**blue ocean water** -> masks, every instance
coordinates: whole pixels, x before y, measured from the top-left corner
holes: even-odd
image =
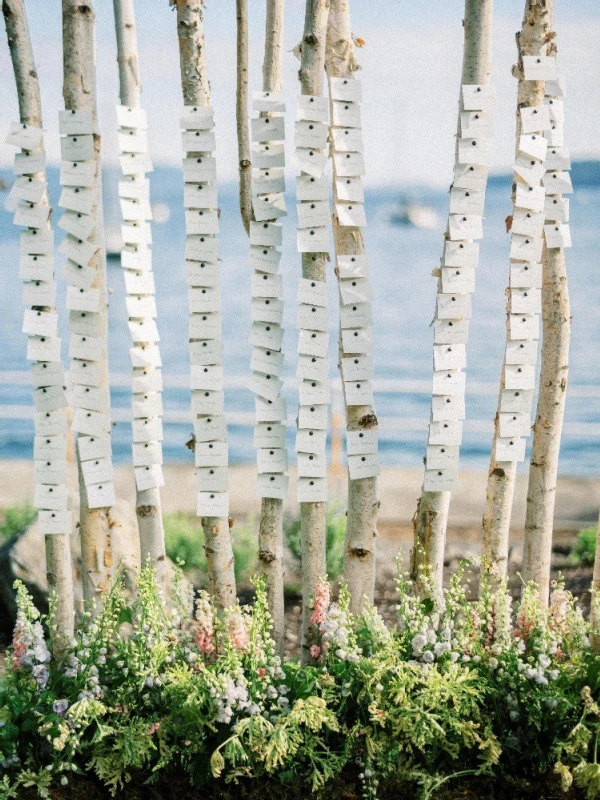
[[[432,319],[435,305],[436,279],[430,274],[439,263],[449,194],[415,189],[408,194],[437,211],[440,225],[432,230],[392,225],[390,219],[401,192],[388,189],[366,193],[367,246],[374,286],[374,354],[376,378],[430,383],[432,365]],[[598,273],[600,258],[600,185],[577,186],[571,202],[572,249],[567,252],[573,320],[571,380],[574,390],[568,400],[560,465],[562,475],[597,475],[600,450],[600,392],[586,398],[579,387],[600,388],[600,283]],[[510,188],[506,181],[492,181],[487,196],[483,239],[468,347],[467,398],[467,422],[460,464],[466,468],[487,467],[497,390],[481,391],[480,383],[498,384],[503,353],[509,241],[504,221],[510,210]],[[154,261],[164,374],[179,376],[181,388],[168,388],[164,396],[166,409],[179,412],[183,421],[189,409],[189,393],[184,387],[189,367],[187,341],[187,304],[184,261],[184,224],[181,173],[174,169],[157,169],[152,178],[152,202],[166,204],[172,213],[167,223],[154,226]],[[241,386],[226,393],[226,411],[252,413],[254,400],[242,381],[248,377],[251,348],[248,343],[251,272],[246,264],[247,240],[238,215],[236,185],[220,188],[223,288],[224,366],[226,378],[236,378]],[[377,411],[382,420],[381,447],[382,463],[400,466],[419,466],[424,453],[430,397],[419,387],[404,393],[381,391],[376,396]],[[18,275],[18,234],[9,214],[1,210],[0,221],[2,262],[0,301],[0,371],[27,370],[25,337],[21,332],[21,285]],[[295,296],[300,267],[295,247],[294,199],[289,197],[282,271],[285,283],[285,376],[294,376],[297,332],[295,328]],[[110,372],[127,374],[130,369],[123,278],[117,261],[109,262],[110,309]],[[34,426],[30,420],[3,419],[0,407],[0,458],[31,458]],[[165,425],[164,456],[168,461],[185,461],[192,457],[184,445],[192,429],[190,421]],[[251,427],[230,425],[231,461],[250,461],[254,458]],[[0,382],[0,404],[31,405],[29,386]],[[114,425],[114,453],[116,462],[126,462],[130,456],[130,426],[122,420]],[[108,172],[104,180],[108,218],[116,214],[116,174]],[[112,391],[113,407],[126,409],[130,401],[127,387],[117,387]],[[332,314],[331,376],[336,374],[336,312]],[[55,207],[58,195],[56,170],[50,173],[51,201]],[[336,309],[337,297],[332,265],[329,308]],[[289,410],[295,409],[294,389],[287,392]],[[0,173],[8,184],[13,176]],[[60,281],[61,299],[66,290]]]

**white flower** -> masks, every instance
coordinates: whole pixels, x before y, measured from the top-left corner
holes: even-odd
[[[425,651],[422,655],[422,661],[425,663],[431,663],[434,661],[435,657],[433,652],[431,651]]]
[[[491,670],[495,670],[498,666],[498,661],[495,657],[491,657],[488,662],[488,665]]]
[[[427,643],[427,638],[422,634],[418,634],[413,638],[411,643],[412,645],[413,651],[420,652]]]

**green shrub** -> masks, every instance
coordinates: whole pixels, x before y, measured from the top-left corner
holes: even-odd
[[[575,564],[585,566],[593,565],[594,561],[597,533],[597,528],[591,527],[579,532],[576,543],[571,556]]]
[[[34,521],[37,515],[37,511],[29,502],[18,506],[12,506],[5,509],[4,514],[4,518],[0,526],[0,541],[8,539],[21,533]]]
[[[346,529],[346,515],[342,508],[329,505],[327,510],[326,523],[326,553],[327,575],[333,582],[342,574],[344,554]],[[294,558],[299,562],[301,562],[300,517],[287,517],[284,521],[284,541]]]

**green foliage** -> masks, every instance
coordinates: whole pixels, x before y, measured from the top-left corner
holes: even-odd
[[[327,510],[326,524],[327,574],[331,580],[337,579],[342,574],[345,544],[346,526],[346,516],[343,510],[330,504]],[[301,557],[300,524],[300,517],[287,517],[284,521],[284,541],[294,558],[300,563]]]
[[[594,561],[597,533],[596,527],[590,527],[579,532],[576,543],[571,555],[571,558],[576,565],[581,565],[586,566],[593,565]]]
[[[134,781],[152,783],[176,773],[205,788],[208,797],[226,783],[269,778],[306,794],[327,792],[346,775],[356,774],[363,799],[375,800],[381,783],[388,783],[424,800],[436,797],[439,788],[460,776],[481,775],[534,780],[555,772],[565,789],[577,785],[589,800],[600,799],[600,657],[589,648],[589,626],[572,596],[559,584],[553,587],[549,609],[541,607],[535,585],[526,586],[516,609],[505,587],[494,595],[484,584],[478,600],[470,600],[465,568],[455,572],[440,607],[419,600],[407,575],[398,576],[398,625],[388,629],[376,609],[366,604],[360,615],[350,613],[348,592],[343,585],[335,603],[325,581],[316,587],[312,614],[317,633],[310,649],[316,664],[305,667],[294,661],[282,663],[274,648],[264,582],[257,578],[254,606],[235,605],[218,615],[205,591],[195,596],[178,573],[167,602],[158,588],[152,568],[142,569],[134,599],[126,594],[120,580],[114,584],[98,614],[85,613],[70,645],[60,656],[52,656],[54,619],[42,619],[22,584],[17,583],[18,617],[0,697],[0,800],[19,797],[27,789],[49,798],[56,784],[69,786],[74,776],[94,775],[114,796]]]
[[[4,519],[0,526],[0,541],[9,539],[23,532],[35,519],[37,515],[37,511],[28,503],[17,506],[12,506],[5,509],[4,514]]]
[[[176,563],[183,563],[186,570],[195,569],[206,575],[206,560],[202,528],[197,518],[183,513],[164,514],[164,523],[165,539],[167,555]],[[254,529],[254,520],[249,520],[245,525],[233,527],[231,531],[233,548],[235,560],[234,564],[237,584],[248,584],[251,576],[256,570],[258,553],[257,536]]]

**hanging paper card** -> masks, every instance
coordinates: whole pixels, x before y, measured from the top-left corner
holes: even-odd
[[[193,182],[216,181],[216,161],[214,157],[207,155],[200,155],[202,156],[187,157],[183,159],[183,174],[185,182]]]
[[[285,448],[285,426],[277,423],[270,424],[268,423],[259,423],[254,428],[253,444],[255,448]]]
[[[212,314],[191,314],[189,318],[189,339],[221,339],[221,315],[216,313]]]
[[[451,396],[432,396],[432,418],[434,421],[455,420],[465,420],[465,408],[464,397],[455,395]]]
[[[545,88],[545,92],[546,96],[558,97],[562,97],[566,96],[566,85],[564,76],[559,76],[554,80],[546,81]]]
[[[349,381],[344,383],[346,402],[348,406],[357,406],[361,405],[370,406],[374,405],[373,387],[370,381]]]
[[[116,107],[117,120],[119,127],[131,128],[136,128],[147,129],[147,122],[146,113],[143,109],[130,107],[118,104]]]
[[[81,467],[84,479],[85,485],[113,481],[114,471],[110,458],[98,458],[91,460],[81,462]]]
[[[288,476],[280,474],[259,474],[257,481],[257,493],[259,497],[264,497],[284,500],[288,497],[289,484],[289,480]]]
[[[329,382],[310,381],[300,381],[298,385],[299,402],[301,406],[323,405],[329,403],[331,399],[331,392]]]
[[[132,393],[143,393],[151,391],[156,391],[161,392],[163,389],[162,372],[158,369],[134,369],[132,379]]]
[[[564,127],[562,123],[552,122],[549,129],[544,131],[544,137],[548,140],[548,146],[563,147],[564,145]]]
[[[503,438],[528,436],[531,429],[531,421],[529,413],[499,413],[499,436]]]
[[[356,103],[341,101],[332,101],[332,124],[337,127],[357,128],[361,128],[360,109],[360,105]]]
[[[322,122],[328,122],[329,118],[329,110],[328,99],[324,97],[313,96],[309,95],[302,95],[298,98],[297,115],[297,120],[310,120]]]
[[[469,190],[452,188],[450,194],[450,214],[472,214],[482,216],[484,208],[485,196],[485,192],[480,190]]]
[[[539,317],[535,315],[509,314],[509,329],[511,339],[535,339],[539,338]]]
[[[69,322],[68,326],[70,332],[85,335],[98,336],[102,335],[102,322],[99,314],[84,312],[71,311],[69,314]]]
[[[73,360],[70,368],[69,375],[72,382],[81,384],[85,386],[99,387],[102,382],[101,370],[99,364],[92,362],[77,360]]]
[[[227,430],[225,420],[223,416],[209,416],[194,419],[194,429],[196,442],[204,442],[216,440],[227,441]]]
[[[40,145],[42,141],[43,132],[41,128],[18,122],[20,123],[11,123],[8,134],[5,140],[6,143],[23,149],[29,151],[37,149]]]
[[[190,375],[190,389],[203,389],[217,391],[223,391],[223,367],[220,365],[212,365],[196,366],[192,365]]]
[[[186,183],[184,186],[184,206],[187,208],[205,208],[216,209],[218,206],[217,187],[206,183]]]
[[[110,413],[110,395],[108,390],[103,388],[98,388],[76,384],[73,387],[71,393],[71,403],[73,407],[81,408],[106,413]]]
[[[133,462],[134,466],[150,466],[156,464],[162,464],[163,461],[162,446],[159,442],[147,442],[143,443],[134,443],[132,447],[133,457]]]
[[[549,150],[544,163],[545,168],[547,171],[558,170],[571,170],[571,161],[569,151],[565,148],[552,147]]]
[[[533,399],[533,391],[529,390],[514,390],[502,389],[500,399],[500,412],[506,412],[529,413],[530,411]]]
[[[328,426],[328,405],[325,403],[315,404],[299,405],[297,424],[299,429],[322,430],[326,430]]]
[[[210,340],[190,342],[189,348],[190,350],[190,360],[192,365],[214,364],[222,362],[222,344],[219,340],[214,339]]]
[[[521,438],[505,438],[497,437],[495,444],[495,450],[494,452],[495,460],[499,462],[519,462],[525,460],[525,456],[526,440]]]
[[[283,93],[270,91],[268,92],[253,91],[252,96],[253,109],[258,112],[285,112],[285,105]]]
[[[328,497],[327,490],[327,483],[326,479],[318,478],[299,478],[297,488],[297,498],[298,502],[326,502]]]
[[[159,418],[151,419],[132,419],[133,442],[159,441],[163,441],[163,431],[162,420]]]
[[[542,105],[543,106],[524,107],[520,108],[521,126],[521,130],[523,134],[544,131],[550,127],[550,115],[548,106]]]
[[[477,267],[479,260],[479,243],[464,241],[452,241],[446,240],[444,248],[443,265],[446,267]]]
[[[249,387],[250,391],[267,400],[275,401],[280,394],[283,382],[273,374],[265,374],[254,372],[249,382]]]
[[[98,361],[101,359],[103,347],[105,342],[104,338],[98,337],[83,336],[76,334],[72,334],[70,338],[68,354],[69,358],[75,358],[87,361]]]
[[[536,314],[541,313],[541,290],[516,288],[510,290],[510,305],[512,313]]]
[[[53,280],[54,274],[54,261],[51,256],[23,255],[20,260],[19,271],[19,275],[22,280],[38,280],[49,281]]]
[[[489,85],[462,85],[461,89],[462,103],[463,109],[467,111],[474,110],[492,110],[495,104],[495,90],[493,86]]]
[[[17,207],[13,221],[15,225],[20,225],[32,228],[42,228],[48,221],[50,210],[48,205],[35,204],[21,202]]]
[[[355,328],[365,328],[372,325],[372,309],[370,303],[352,303],[354,304],[342,305],[340,308],[340,326],[342,329]]]
[[[346,176],[361,176],[365,175],[365,167],[363,155],[359,153],[334,153],[334,166],[337,179]]]
[[[144,154],[149,152],[148,138],[145,130],[138,130],[130,129],[126,131],[119,131],[118,136],[118,146],[120,153],[142,153]],[[202,150],[203,148],[198,147],[197,150]],[[187,150],[192,148],[183,148]]]
[[[49,307],[54,306],[56,299],[56,283],[52,280],[50,281],[40,281],[24,282],[22,289],[23,304],[26,306]]]
[[[469,321],[464,319],[460,320],[434,320],[434,344],[465,344],[468,337],[468,333]]]
[[[220,268],[218,264],[204,262],[190,261],[186,261],[187,283],[189,286],[206,287],[218,287],[220,280]]]
[[[374,376],[372,358],[368,356],[352,356],[351,358],[341,358],[341,369],[344,382],[353,381],[363,381],[372,380]]]
[[[93,484],[86,486],[87,493],[88,505],[90,509],[95,508],[107,508],[115,505],[116,499],[114,487],[114,483]]]
[[[144,201],[148,199],[150,192],[150,184],[149,179],[142,175],[126,175],[121,177],[118,184],[118,194],[119,198],[123,198],[134,199],[140,201]]]
[[[54,243],[54,235],[52,230],[36,229],[20,230],[20,254],[25,255],[53,255]]]
[[[379,466],[379,458],[376,452],[371,454],[353,455],[348,455],[349,476],[351,480],[356,480],[378,476],[380,471]]]
[[[568,172],[562,172],[549,172],[544,175],[542,182],[546,190],[547,194],[565,194],[572,193],[573,189],[570,176]]]
[[[328,297],[327,286],[325,282],[302,278],[299,282],[297,297],[298,302],[325,307],[327,306],[327,301]]]
[[[186,237],[185,254],[185,258],[189,260],[193,260],[213,262],[217,262],[219,258],[219,243],[217,239],[208,235],[189,235]]]
[[[69,259],[82,266],[87,266],[98,250],[98,245],[92,242],[82,239],[77,239],[69,234],[63,241],[59,247],[59,252]]]
[[[326,381],[328,377],[328,363],[326,358],[320,358],[313,356],[299,355],[297,364],[296,377],[303,379],[307,379],[321,381]]]
[[[220,288],[218,287],[198,287],[190,288],[188,295],[189,299],[189,306],[190,312],[196,313],[215,312],[220,311],[221,301]]]
[[[209,130],[214,126],[213,113],[211,106],[200,107],[196,106],[187,106],[186,104],[180,114],[180,127],[185,130]]]
[[[572,246],[570,230],[569,225],[560,223],[556,224],[544,225],[544,234],[546,242],[546,246],[550,249],[557,248],[567,248]]]
[[[562,99],[552,98],[547,101],[547,105],[549,109],[550,117],[551,121],[555,123],[564,123],[564,103]]]
[[[60,165],[60,182],[63,186],[88,188],[94,185],[96,166],[94,161],[87,162],[67,161],[62,161]]]
[[[302,202],[297,205],[298,227],[303,228],[325,226],[329,224],[331,220],[331,214],[328,201],[313,201],[311,202]]]
[[[46,165],[46,156],[45,151],[41,150],[33,153],[17,153],[14,159],[13,174],[18,175],[27,175],[44,172]]]
[[[297,459],[298,478],[327,478],[327,466],[325,454],[303,453],[299,453]]]
[[[569,199],[553,196],[547,196],[545,203],[545,220],[560,221],[566,222],[569,221]]]
[[[157,392],[147,392],[147,393],[132,395],[132,414],[134,418],[141,418],[157,416],[161,416],[163,413],[162,395]]]
[[[360,102],[362,98],[361,95],[361,83],[359,80],[347,77],[331,77],[329,82],[330,88],[330,95],[333,100],[341,100],[355,102]]]
[[[335,186],[335,196],[338,201],[364,203],[364,191],[361,177],[345,177],[336,179]]]
[[[218,212],[213,209],[194,209],[185,211],[185,216],[186,232],[189,234],[217,234],[219,230]]]
[[[471,164],[476,165],[489,166],[491,153],[491,140],[481,138],[477,139],[473,138],[467,139],[458,139],[458,159],[459,163],[467,165]]]
[[[72,427],[74,431],[92,436],[99,436],[109,433],[111,428],[110,414],[106,414],[83,409],[75,409],[74,411]]]
[[[63,511],[67,511],[68,495],[66,486],[49,485],[37,484],[35,487],[33,504],[35,508]]]
[[[46,535],[54,535],[61,534],[70,535],[72,527],[71,511],[60,511],[40,510],[38,514],[38,529],[41,534]]]
[[[270,473],[285,472],[288,468],[288,459],[286,450],[276,448],[271,448],[267,449],[257,449],[257,468],[259,473]]]
[[[335,210],[340,226],[361,227],[365,227],[367,223],[363,204],[358,203],[352,203],[346,204],[340,203],[336,203]]]
[[[276,219],[287,214],[286,209],[284,196],[281,192],[267,195],[261,195],[253,198],[253,208],[256,220],[259,221]]]
[[[326,308],[301,304],[297,310],[297,327],[315,331],[327,331],[328,325],[328,317]]]
[[[38,336],[33,336],[29,335],[27,345],[27,352],[26,359],[33,361],[60,361],[61,341],[58,337]]]
[[[283,329],[278,325],[259,322],[253,322],[249,340],[252,345],[269,349],[281,350],[283,337]]]
[[[369,278],[369,269],[367,256],[362,255],[337,255],[337,267],[340,279],[353,278]]]
[[[545,195],[544,187],[540,186],[526,186],[521,183],[516,183],[516,193],[515,206],[538,212],[542,211],[544,207]]]
[[[435,395],[464,395],[465,389],[466,377],[465,373],[457,370],[443,370],[441,371],[434,371],[433,376],[433,388],[432,393]]]
[[[505,388],[510,389],[529,389],[533,390],[535,387],[535,365],[505,365]]]
[[[151,319],[129,319],[128,324],[133,342],[140,342],[144,343],[149,342],[158,342],[160,339],[155,321]]]
[[[478,190],[485,190],[488,173],[488,169],[486,166],[470,164],[465,165],[461,164],[456,164],[454,171],[453,187]]]
[[[152,219],[152,212],[150,203],[148,197],[143,200],[129,198],[120,198],[121,215],[124,221],[132,222],[136,221]]]
[[[335,152],[352,152],[363,153],[363,146],[362,131],[358,128],[332,128],[334,147]]]
[[[468,239],[478,239],[483,237],[482,221],[482,217],[478,215],[459,215],[449,215],[449,233],[450,237],[453,241]]]
[[[66,305],[67,309],[71,310],[91,312],[100,312],[100,294],[98,289],[90,289],[86,290],[72,286],[67,286],[67,292]]]
[[[86,215],[80,212],[69,211],[65,211],[58,223],[58,227],[77,238],[78,239],[86,239],[90,236],[96,225],[96,221],[94,216]]]
[[[66,407],[66,398],[64,390],[62,386],[56,386],[52,387],[42,387],[33,391],[33,399],[35,410],[39,412],[54,411],[58,409]]]
[[[94,143],[93,136],[90,134],[86,135],[76,135],[60,138],[61,156],[62,161],[70,162],[79,161],[91,161],[95,158]]]
[[[327,355],[329,341],[329,335],[325,333],[307,330],[300,330],[299,334],[298,349],[298,353],[310,356],[323,357],[324,359]]]
[[[460,127],[461,137],[466,138],[491,138],[494,134],[494,122],[492,113],[481,111],[461,111],[460,116]]]
[[[140,273],[148,273],[142,277],[138,274],[133,277],[135,281],[139,280],[149,282],[153,287],[153,277],[151,273],[152,265],[152,251],[147,246],[141,245],[134,246],[124,245],[121,250],[121,265],[124,270],[124,274],[127,282],[127,277],[130,270]],[[144,293],[153,293],[153,291]]]
[[[267,374],[273,374],[279,377],[283,362],[283,354],[277,351],[260,348],[253,348],[250,368],[255,371]]]
[[[512,264],[510,268],[510,284],[511,289],[516,288],[520,288],[541,289],[542,285],[542,264],[525,263],[523,264]]]
[[[432,492],[453,491],[457,488],[458,478],[456,471],[450,470],[425,470],[423,485],[423,491]]]
[[[543,239],[540,237],[525,236],[513,234],[511,238],[510,260],[527,261],[538,263],[541,261],[543,245]]]
[[[261,322],[273,323],[281,325],[283,321],[283,302],[281,299],[271,298],[256,297],[251,300],[251,320]]]
[[[251,245],[248,261],[248,265],[253,269],[269,273],[276,273],[282,256],[282,252],[277,250],[273,247]]]
[[[209,492],[199,492],[197,496],[197,516],[204,517],[227,518],[229,515],[229,494],[226,492],[217,493]]]
[[[461,421],[445,421],[435,422],[431,421],[429,426],[428,445],[442,445],[459,446],[462,441],[462,431],[463,425]]]
[[[304,253],[309,252],[326,253],[329,249],[329,232],[327,227],[321,227],[317,228],[306,228],[298,229],[297,234],[297,248],[299,252]]]
[[[52,411],[38,412],[34,412],[34,422],[36,434],[40,436],[52,436],[65,435],[68,430],[66,408],[62,408]]]
[[[94,133],[94,126],[92,110],[91,108],[76,110],[63,110],[59,111],[59,131],[61,135],[70,135],[89,134]]]
[[[448,294],[437,294],[436,318],[441,319],[467,319],[471,318],[471,299],[470,295]]]
[[[430,470],[444,470],[446,469],[455,471],[458,470],[459,458],[459,446],[451,446],[443,444],[444,445],[428,445],[426,453],[426,467]]]
[[[297,169],[317,179],[323,176],[328,160],[327,154],[312,148],[297,148],[295,151],[295,161]]]
[[[327,146],[328,128],[325,124],[313,121],[303,121],[295,122],[295,127],[294,146],[297,148],[310,148],[323,149]]]
[[[45,363],[35,364],[31,364],[31,382],[34,387],[47,386],[64,386],[65,382],[65,375],[62,363]]]
[[[441,370],[464,369],[466,366],[466,356],[465,345],[459,344],[455,345],[434,345],[434,370]]]
[[[364,329],[344,329],[342,332],[342,352],[346,354],[363,353],[371,353],[373,348],[372,335],[370,330]]]
[[[538,81],[556,80],[556,58],[553,56],[546,56],[537,55],[533,56],[522,56],[523,68],[523,76],[525,80]]]
[[[359,304],[369,302],[372,298],[372,290],[368,279],[364,278],[348,279],[340,280],[339,284],[339,288],[342,304]]]
[[[540,161],[544,161],[546,155],[548,144],[546,139],[541,135],[533,133],[534,134],[524,134],[519,137],[519,151],[525,155],[531,156]]]
[[[195,446],[195,467],[227,467],[228,463],[228,446],[226,442],[210,441],[212,442],[197,442]]]
[[[285,161],[284,144],[272,142],[266,145],[251,145],[252,165],[255,168],[261,168],[285,167]]]
[[[198,468],[196,471],[196,487],[199,492],[226,492],[229,488],[229,474],[227,468],[209,467],[205,468]]]
[[[257,422],[287,422],[287,408],[285,398],[279,397],[274,401],[270,401],[257,397],[255,400],[255,414]]]
[[[296,177],[296,195],[298,201],[324,201],[329,199],[329,183],[325,177],[316,177],[312,175],[304,174]]]
[[[544,225],[544,213],[536,213],[526,209],[520,209],[516,208],[513,212],[511,230],[512,233],[535,237],[541,237]]]
[[[297,429],[295,448],[296,452],[315,453],[325,453],[326,445],[326,430],[308,429]]]
[[[257,142],[282,141],[285,139],[285,135],[284,116],[277,117],[270,116],[268,117],[261,117],[255,118],[250,120],[252,141]]]
[[[128,295],[126,298],[126,306],[128,318],[151,318],[153,319],[157,317],[157,310],[154,296],[142,296]],[[205,291],[212,291],[208,289]]]
[[[274,247],[282,246],[282,227],[281,223],[250,221],[250,243],[255,246]]]
[[[35,311],[26,309],[24,313],[23,320],[22,332],[30,335],[47,336],[57,336],[58,332],[58,316],[56,312],[52,311]]]
[[[372,454],[377,452],[377,430],[368,430],[366,431],[347,431],[346,437],[348,456],[356,456],[368,454]]]
[[[40,203],[44,197],[47,188],[47,184],[45,180],[32,177],[33,176],[21,176],[16,179],[11,188],[10,194],[6,202],[6,211],[15,211],[18,201],[26,201],[32,203]],[[9,203],[11,207],[8,207]]]
[[[544,176],[545,169],[543,164],[530,156],[525,156],[524,154],[520,154],[515,161],[514,166],[514,172],[517,175],[530,186],[537,187]]]
[[[285,185],[284,170],[281,168],[271,168],[263,170],[253,170],[252,190],[255,194],[268,194],[281,192],[285,192]]]

